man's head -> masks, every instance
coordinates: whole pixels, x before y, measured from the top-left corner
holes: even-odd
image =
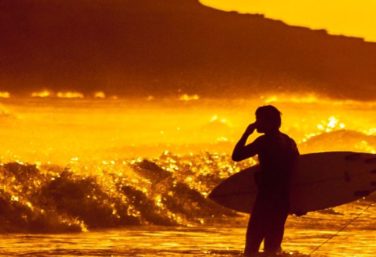
[[[266,105],[268,106],[263,106],[259,107],[256,111],[256,127],[258,132],[261,133],[269,133],[273,132],[278,131],[281,125],[281,112],[275,107],[271,105]]]

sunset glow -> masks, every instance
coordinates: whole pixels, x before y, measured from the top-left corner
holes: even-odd
[[[0,0],[0,256],[80,256],[167,257],[252,256],[309,257],[374,257],[376,246],[376,78],[376,9],[376,0],[342,1],[304,0],[45,0]],[[252,234],[261,236],[252,243]],[[222,200],[241,207],[223,204]]]
[[[103,99],[106,98],[106,94],[102,91],[99,91],[94,93],[94,97],[97,98]]]
[[[270,0],[266,1],[260,0],[251,1],[245,0],[235,0],[231,1],[223,0],[200,0],[200,2],[206,5],[223,10],[230,11],[237,11],[243,13],[253,13],[264,14],[266,17],[283,21],[290,25],[295,25],[307,27],[314,29],[325,29],[331,34],[352,36],[365,38],[366,40],[376,42],[376,19],[374,19],[376,12],[376,2],[372,0],[363,0],[359,1],[343,0],[328,1],[322,0],[308,0],[304,1],[296,0],[287,0],[283,1],[277,0]]]
[[[73,92],[68,91],[66,92],[59,92],[55,95],[59,98],[84,98],[84,95],[82,93],[78,92],[71,91]]]
[[[31,97],[38,97],[43,98],[50,97],[54,94],[53,93],[47,90],[41,90],[43,91],[35,92],[31,93]]]
[[[191,101],[198,100],[200,99],[199,95],[196,94],[192,95],[184,94],[180,96],[179,99],[179,100],[184,101]]]
[[[5,92],[4,91],[0,92],[0,98],[10,98],[10,96],[11,96],[9,92]]]

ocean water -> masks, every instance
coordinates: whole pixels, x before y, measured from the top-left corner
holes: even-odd
[[[2,123],[0,130],[1,147],[0,186],[0,256],[241,256],[248,216],[221,207],[207,199],[208,193],[221,181],[244,168],[256,163],[255,158],[236,164],[229,159],[233,146],[245,127],[253,118],[251,111],[257,106],[271,101],[282,110],[285,123],[283,129],[295,138],[302,153],[335,150],[361,151],[374,153],[376,148],[376,113],[374,103],[360,103],[349,101],[326,101],[313,98],[290,98],[279,100],[275,98],[228,101],[211,99],[190,101],[175,99],[90,100],[86,99],[7,99],[2,101],[0,118]],[[289,217],[283,247],[285,256],[351,256],[374,257],[376,252],[376,223],[375,194],[364,199],[331,209],[310,213],[301,217]]]
[[[109,167],[102,174],[88,175],[48,166],[37,167],[33,165],[14,163],[5,164],[1,168],[1,218],[0,255],[5,256],[240,256],[243,246],[247,215],[236,213],[211,203],[205,196],[217,183],[240,167],[221,171],[223,178],[207,174],[195,173],[196,168],[204,166],[211,167],[224,161],[228,156],[200,156],[179,157],[166,154],[159,158],[160,162],[143,161],[132,161]],[[287,225],[284,247],[286,255],[299,256],[374,256],[376,245],[376,222],[375,197],[372,195],[366,199],[332,209],[310,213],[301,217],[290,217]],[[177,171],[167,171],[166,165],[173,163]],[[193,159],[196,166],[187,167],[186,161]]]

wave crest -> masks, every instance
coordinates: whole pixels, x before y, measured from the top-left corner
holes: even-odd
[[[235,212],[223,208],[208,200],[205,196],[217,183],[230,174],[229,170],[225,171],[226,175],[213,169],[213,174],[206,174],[195,165],[187,166],[187,161],[172,155],[158,159],[159,163],[147,160],[131,161],[124,168],[123,172],[105,171],[101,174],[95,175],[86,175],[57,166],[40,166],[18,163],[9,163],[1,165],[0,186],[0,232],[24,232],[41,233],[75,232],[93,229],[100,229],[152,224],[157,225],[183,225],[207,223],[225,216],[237,216]],[[175,164],[175,169],[170,170],[171,164]],[[168,163],[170,167],[162,167]],[[205,158],[206,162],[211,159]]]

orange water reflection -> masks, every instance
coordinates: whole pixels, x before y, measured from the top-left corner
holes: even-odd
[[[116,220],[122,216],[121,209],[113,204],[115,200],[127,206],[127,216],[145,219],[149,209],[144,206],[152,205],[167,219],[186,226],[170,229],[151,226],[95,232],[91,229],[84,234],[36,235],[19,234],[0,236],[0,255],[34,254],[69,256],[208,256],[239,256],[243,247],[246,216],[227,216],[222,220],[207,218],[188,217],[180,210],[174,212],[166,199],[173,199],[194,192],[194,196],[206,196],[217,180],[223,179],[249,165],[254,164],[254,160],[239,164],[230,163],[228,156],[234,144],[248,123],[253,121],[253,112],[258,105],[273,103],[283,111],[283,129],[298,141],[302,153],[318,151],[340,150],[374,152],[376,148],[376,103],[366,102],[320,100],[316,97],[282,96],[269,96],[258,99],[197,99],[183,100],[176,97],[172,99],[111,99],[99,97],[99,99],[59,99],[53,98],[3,99],[0,108],[0,137],[2,144],[0,150],[1,162],[35,163],[39,170],[25,167],[21,170],[30,171],[31,182],[21,183],[24,176],[9,172],[10,168],[1,165],[1,188],[13,206],[18,206],[32,217],[43,216],[47,212],[58,215],[64,212],[53,212],[36,200],[35,192],[43,192],[43,183],[53,184],[57,180],[62,181],[60,185],[85,185],[87,189],[85,196],[88,202],[110,211],[108,216]],[[298,253],[309,254],[327,239],[333,237],[311,256],[343,257],[348,256],[372,257],[376,248],[375,242],[376,214],[373,206],[364,208],[373,202],[360,201],[327,211],[314,213],[301,217],[294,217],[289,220],[284,247],[295,256],[307,256]],[[51,216],[65,226],[76,228],[76,231],[87,231],[84,221],[68,216]],[[144,198],[132,198],[115,188],[120,184]],[[202,211],[195,203],[186,207],[184,202],[179,208]],[[336,234],[348,221],[352,221],[345,231]],[[137,199],[143,199],[147,204],[139,209]],[[69,197],[71,191],[60,188],[65,197]],[[152,162],[143,161],[145,157],[158,157]],[[66,165],[73,173],[63,172]],[[146,166],[146,170],[130,168]],[[209,184],[214,171],[216,176]],[[159,171],[159,176],[150,171]],[[175,188],[180,184],[180,192]]]
[[[376,146],[376,103],[370,102],[339,101],[321,100],[313,96],[302,97],[296,96],[270,96],[252,100],[237,99],[233,100],[213,99],[200,99],[192,96],[188,98],[158,99],[151,101],[144,99],[102,99],[103,95],[99,92],[96,99],[70,99],[82,95],[68,92],[61,96],[69,99],[3,99],[0,108],[0,118],[2,122],[0,129],[0,137],[2,144],[0,155],[2,161],[47,162],[62,164],[79,161],[90,161],[114,160],[122,158],[159,156],[165,149],[180,154],[202,151],[229,153],[241,133],[248,123],[253,121],[253,110],[259,105],[273,103],[283,111],[283,123],[282,130],[293,136],[299,144],[302,152],[341,150],[375,152]],[[48,92],[40,92],[39,96],[46,96]]]

